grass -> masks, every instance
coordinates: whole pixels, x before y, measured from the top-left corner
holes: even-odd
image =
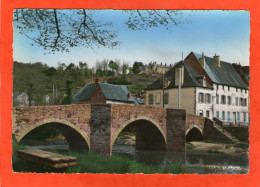
[[[178,174],[183,173],[181,164],[173,163],[169,166],[162,168],[156,169],[154,166],[145,164],[129,158],[115,155],[113,155],[110,157],[104,157],[101,155],[96,154],[90,151],[81,151],[75,152],[77,151],[64,152],[60,154],[77,157],[77,165],[75,166],[69,167],[66,171],[62,170],[56,170],[50,167],[44,166],[24,160],[17,158],[17,154],[16,151],[22,149],[26,149],[26,147],[20,145],[13,139],[13,153],[12,158],[13,168],[14,172],[26,172],[49,173],[59,173],[63,172],[68,173],[109,173],[113,174],[138,173],[150,174],[161,173],[165,173]],[[60,152],[54,151],[52,151],[58,153]]]

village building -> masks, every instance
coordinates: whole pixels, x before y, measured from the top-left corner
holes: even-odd
[[[96,78],[95,83],[89,84],[88,84],[83,88],[76,93],[72,98],[72,103],[75,104],[134,104],[139,105],[144,103],[142,99],[137,97],[133,97],[129,91],[126,86],[109,84],[105,82],[101,82],[97,79]]]
[[[164,74],[172,67],[170,63],[170,65],[165,64],[167,63],[163,64],[164,63],[157,64],[156,62],[152,62],[147,65],[144,65],[140,70],[142,71],[138,74]]]
[[[241,76],[235,68],[235,64],[228,63],[220,60],[220,57],[215,55],[213,58],[191,52],[184,60],[179,62],[162,77],[145,89],[146,95],[145,103],[148,105],[152,105],[160,107],[173,108],[178,108],[178,84],[181,83],[180,106],[181,109],[185,109],[187,113],[197,115],[208,117],[209,119],[217,118],[225,124],[240,125],[249,125],[249,99],[248,86],[244,80],[242,80]],[[243,75],[249,82],[249,71],[243,70]],[[241,67],[241,69],[247,69],[242,67]],[[164,83],[164,90],[163,87],[163,81]]]
[[[14,92],[13,95],[13,106],[16,107],[20,107],[29,106],[29,98],[28,94],[23,92],[23,93],[18,92]]]

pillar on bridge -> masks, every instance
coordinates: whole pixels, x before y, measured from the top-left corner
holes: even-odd
[[[104,156],[111,156],[112,154],[111,132],[111,105],[101,104],[92,104],[91,107],[91,113],[90,132],[91,132],[90,137],[90,150],[95,153],[100,154]]]
[[[181,151],[185,151],[185,130],[186,116],[186,112],[185,110],[175,109],[166,109],[166,135],[167,139],[166,150]]]

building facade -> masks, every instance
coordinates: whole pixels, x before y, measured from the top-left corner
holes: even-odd
[[[191,52],[185,59],[185,60],[178,63],[170,70],[165,74],[163,78],[157,80],[153,84],[146,88],[146,94],[145,103],[148,105],[152,105],[161,107],[178,108],[179,104],[181,109],[186,109],[186,112],[191,114],[204,116],[213,119],[214,117],[221,120],[228,125],[249,125],[249,90],[248,86],[249,78],[249,71],[243,71],[244,80],[238,72],[235,64],[228,63],[220,60],[220,57],[215,55],[213,58],[208,57]],[[180,96],[178,100],[178,91],[179,93],[178,84],[181,83]],[[164,80],[167,80],[166,86]],[[164,99],[162,96],[164,92]],[[163,81],[164,83],[164,90],[163,87]]]

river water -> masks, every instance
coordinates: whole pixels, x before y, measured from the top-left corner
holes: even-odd
[[[181,163],[185,172],[201,174],[247,174],[249,170],[249,157],[246,155],[231,155],[212,153],[204,153],[186,152],[174,151],[152,150],[135,150],[135,146],[123,145],[117,144],[113,146],[113,154],[116,155],[126,156],[134,159],[140,162],[143,162],[147,164],[151,164],[157,167],[163,167],[169,165],[173,162]],[[63,141],[58,141],[48,142],[40,141],[34,142],[28,141],[24,141],[21,143],[29,149],[54,150],[64,151],[68,151],[69,147],[67,143]]]

